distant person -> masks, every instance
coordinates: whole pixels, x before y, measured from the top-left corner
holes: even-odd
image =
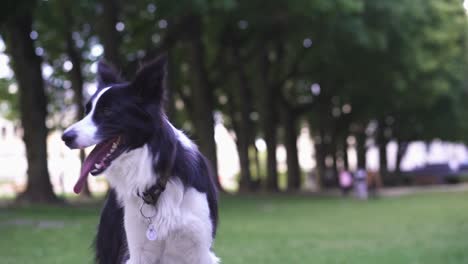
[[[355,173],[355,192],[358,199],[366,200],[368,198],[367,181],[367,173],[365,169],[359,168]]]
[[[339,173],[339,183],[343,196],[347,196],[349,193],[352,187],[353,181],[351,173],[345,169],[341,169]]]

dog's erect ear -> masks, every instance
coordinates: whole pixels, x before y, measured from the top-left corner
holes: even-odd
[[[136,75],[135,79],[132,84],[133,87],[136,91],[138,96],[146,100],[161,103],[164,95],[164,83],[166,74],[167,62],[167,55],[161,55],[156,59],[145,65],[140,69]]]
[[[101,89],[110,85],[119,83],[123,82],[122,78],[120,76],[117,72],[114,67],[101,60],[102,61],[99,61],[97,70],[98,74],[98,89]]]

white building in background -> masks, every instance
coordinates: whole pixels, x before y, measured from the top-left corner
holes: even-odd
[[[468,151],[465,145],[451,142],[445,142],[438,140],[434,140],[429,144],[419,141],[412,142],[408,148],[406,154],[401,163],[401,167],[402,171],[408,171],[416,168],[423,167],[428,164],[448,164],[452,169],[456,170],[460,165],[468,163]],[[374,170],[379,170],[379,152],[377,146],[372,146],[368,149],[367,156],[367,168]],[[389,170],[393,170],[396,165],[396,161],[397,143],[392,141],[387,146],[387,152],[388,166]]]

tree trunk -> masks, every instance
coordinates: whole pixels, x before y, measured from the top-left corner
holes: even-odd
[[[384,177],[387,173],[388,172],[387,153],[387,145],[388,141],[385,137],[384,125],[384,121],[380,120],[378,124],[377,138],[377,142],[379,150],[379,165],[380,175]]]
[[[366,169],[366,135],[364,131],[363,131],[356,133],[356,140],[357,160],[357,165],[358,169]]]
[[[53,191],[49,176],[47,164],[47,138],[48,130],[45,125],[45,121],[47,114],[46,107],[47,103],[41,69],[41,58],[35,54],[34,42],[30,37],[30,33],[32,29],[32,13],[23,13],[11,18],[7,21],[5,26],[7,47],[13,63],[13,68],[19,88],[19,101],[21,116],[21,121],[24,131],[23,139],[26,147],[26,154],[28,163],[27,176],[28,174],[26,190],[18,196],[18,200],[32,203],[51,202],[55,202],[59,201]]]
[[[84,116],[84,107],[83,88],[84,80],[82,70],[82,61],[81,56],[75,45],[72,36],[73,23],[72,18],[72,13],[67,4],[63,9],[65,26],[66,52],[73,66],[70,72],[70,79],[72,84],[72,88],[74,92],[74,96],[73,100],[77,110],[76,120],[81,120]],[[83,190],[80,195],[86,197],[91,197],[91,192],[89,188],[89,184],[87,181],[84,186]],[[85,158],[85,154],[84,150],[80,150],[80,161],[82,165]]]
[[[250,169],[249,149],[249,145],[247,139],[246,141],[242,132],[237,134],[239,137],[237,141],[237,146],[240,164],[241,173],[239,183],[239,191],[251,191],[252,189],[252,181]]]
[[[226,94],[230,103],[227,105],[228,115],[230,116],[232,129],[234,130],[236,137],[235,141],[238,154],[240,169],[239,186],[238,191],[243,192],[250,190],[251,178],[249,156],[249,148],[248,141],[246,141],[246,134],[241,127],[241,123],[245,121],[238,115],[238,108],[240,108],[240,103],[235,100],[236,96],[232,92],[230,88],[226,89]],[[238,91],[238,89],[235,90]]]
[[[349,170],[348,150],[348,148],[347,138],[345,135],[342,141],[343,158],[343,162],[344,168],[345,170]]]
[[[277,161],[276,159],[277,135],[276,131],[269,131],[265,132],[265,139],[267,147],[267,172],[266,187],[268,191],[276,192],[279,190],[278,185]],[[274,127],[273,130],[277,130]]]
[[[267,51],[265,51],[261,58],[260,72],[262,80],[261,89],[260,107],[261,119],[261,124],[267,148],[267,169],[266,190],[274,192],[279,191],[278,184],[276,151],[277,145],[277,133],[276,128],[277,118],[277,114],[275,110],[277,106],[276,93],[276,87],[269,82],[268,73],[269,64]]]
[[[231,121],[231,125],[236,135],[236,139],[235,141],[238,153],[240,169],[239,186],[238,191],[242,192],[249,191],[253,188],[252,183],[250,168],[249,149],[249,143],[245,129],[244,131],[245,124],[245,120],[238,120],[243,118],[238,115],[237,108],[242,107],[240,102],[236,102],[235,98],[236,98],[228,88],[226,91],[226,93],[229,99],[230,103],[227,107]],[[240,89],[236,89],[237,91]]]
[[[264,178],[261,171],[261,165],[259,156],[259,152],[255,144],[255,142],[252,143],[254,144],[251,144],[254,150],[255,171],[257,177],[255,181],[253,181],[254,187],[253,189],[256,190],[262,185],[262,178]]]
[[[318,136],[320,137],[320,140],[314,140],[315,157],[316,163],[316,184],[319,189],[322,187],[323,181],[325,178],[326,163],[325,162],[326,155],[325,153],[324,134],[323,128],[320,128],[318,132]]]
[[[296,115],[292,109],[285,107],[283,114],[284,139],[284,143],[286,148],[287,157],[288,187],[288,191],[299,191],[301,184],[301,173],[299,164],[297,142],[297,134],[298,136]]]
[[[249,155],[249,147],[251,142],[253,127],[252,121],[250,119],[251,108],[253,104],[251,100],[251,92],[247,76],[241,61],[241,54],[237,45],[233,45],[232,54],[232,58],[237,66],[236,70],[239,81],[239,87],[234,90],[238,93],[235,96],[237,106],[240,111],[240,120],[238,120],[238,128],[236,132],[237,136],[239,158],[240,162],[241,174],[239,185],[239,190],[248,190],[252,191],[254,187],[252,183],[251,167]],[[235,112],[231,119],[236,119]],[[232,105],[235,102],[231,102]]]
[[[102,5],[102,13],[98,25],[99,36],[104,48],[104,56],[105,60],[113,65],[117,69],[121,71],[125,68],[124,67],[119,51],[120,47],[121,39],[117,30],[116,29],[116,25],[118,21],[119,9],[118,0],[100,0],[100,4]]]
[[[338,142],[336,141],[336,137],[333,137],[332,141],[330,144],[330,153],[332,157],[333,161],[332,167],[333,173],[333,185],[338,185],[338,145],[337,147]]]
[[[385,176],[388,172],[387,153],[387,141],[385,140],[378,143],[380,144],[378,146],[379,150],[379,166],[380,174],[381,176]]]
[[[201,152],[210,160],[216,176],[215,182],[221,190],[221,187],[218,176],[217,163],[216,144],[214,136],[214,119],[213,115],[214,107],[214,101],[213,88],[208,78],[205,62],[205,48],[201,38],[202,31],[202,23],[201,18],[197,16],[194,16],[189,19],[189,43],[188,47],[189,51],[188,59],[191,66],[192,80],[193,115],[194,118],[193,123],[195,127],[197,138]]]
[[[397,139],[397,152],[396,161],[395,172],[397,176],[400,176],[401,174],[401,162],[405,154],[408,147],[408,143],[406,142],[400,141],[402,140]]]

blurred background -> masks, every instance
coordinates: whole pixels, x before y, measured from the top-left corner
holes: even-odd
[[[71,192],[87,151],[70,151],[60,140],[62,130],[83,116],[83,105],[96,90],[97,61],[103,59],[111,63],[129,81],[142,64],[164,53],[169,56],[167,110],[170,121],[196,142],[218,172],[216,180],[221,191],[221,230],[215,248],[226,263],[468,263],[468,204],[468,152],[466,146],[468,139],[468,77],[468,35],[467,4],[461,0],[318,0],[261,1],[217,0],[134,0],[6,0],[0,8],[0,202],[0,230],[5,233],[0,240],[1,263],[38,263],[36,257],[41,257],[45,263],[88,263],[92,259],[89,247],[102,198],[109,187],[104,177],[90,177],[84,192],[78,197]]]

